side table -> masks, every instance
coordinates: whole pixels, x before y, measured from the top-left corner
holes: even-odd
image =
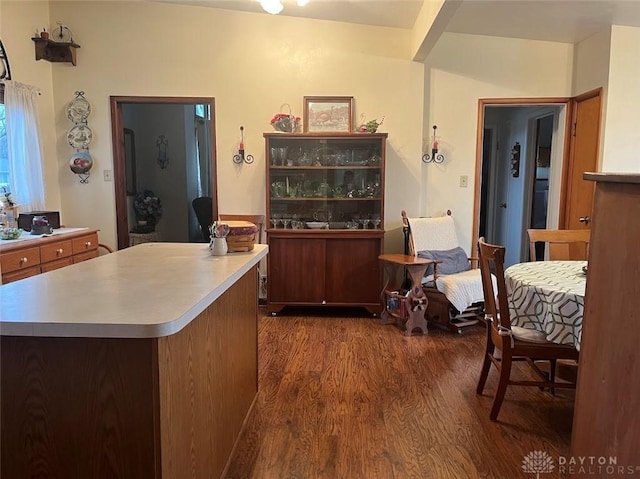
[[[139,244],[149,242],[156,242],[160,241],[160,234],[156,231],[148,233],[137,233],[129,232],[129,246],[133,246]]]
[[[425,316],[428,300],[421,286],[421,281],[429,265],[435,261],[402,254],[383,254],[378,257],[383,264],[386,274],[386,280],[381,293],[381,299],[384,308],[380,316],[381,324],[404,322],[405,326],[405,335],[411,335],[414,329],[419,328],[423,334],[427,334],[427,323]],[[397,284],[392,283],[396,279],[398,270],[402,267],[408,273],[411,281],[410,288],[406,293],[400,289]]]

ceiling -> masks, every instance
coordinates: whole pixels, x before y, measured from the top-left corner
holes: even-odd
[[[452,32],[571,43],[577,43],[613,24],[627,26],[640,27],[640,0],[465,0],[461,1],[449,0],[460,4],[444,31]],[[284,5],[281,15],[410,29],[413,25],[422,5],[423,0],[310,0],[305,7],[298,7],[295,0],[281,0]],[[155,0],[166,2],[262,13],[262,9],[256,0]]]

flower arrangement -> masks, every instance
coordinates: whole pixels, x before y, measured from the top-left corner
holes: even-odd
[[[13,207],[17,204],[16,203],[11,193],[11,192],[8,191],[6,187],[2,187],[2,195],[0,195],[0,207],[11,208],[9,207]]]
[[[156,196],[152,190],[145,190],[141,193],[137,193],[135,196],[133,205],[137,221],[146,221],[154,226],[162,215],[162,205],[160,199]]]
[[[274,115],[271,120],[270,123],[276,131],[292,133],[296,131],[301,122],[301,118],[294,116],[291,112],[291,108],[289,104],[282,104],[281,107],[281,111],[285,111],[288,110],[288,113],[281,112]]]
[[[302,118],[291,115],[283,113],[278,113],[273,116],[270,122],[274,129],[278,131],[287,132],[294,132]]]

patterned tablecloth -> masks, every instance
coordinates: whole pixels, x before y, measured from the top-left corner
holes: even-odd
[[[545,332],[548,340],[561,344],[573,344],[579,349],[580,345],[586,282],[586,275],[582,268],[588,263],[584,261],[539,261],[512,265],[504,271],[509,303],[509,311],[512,324]]]

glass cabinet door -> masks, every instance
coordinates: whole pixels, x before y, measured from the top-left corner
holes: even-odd
[[[301,229],[383,229],[384,170],[386,134],[265,134],[267,166],[267,212],[271,228]]]

